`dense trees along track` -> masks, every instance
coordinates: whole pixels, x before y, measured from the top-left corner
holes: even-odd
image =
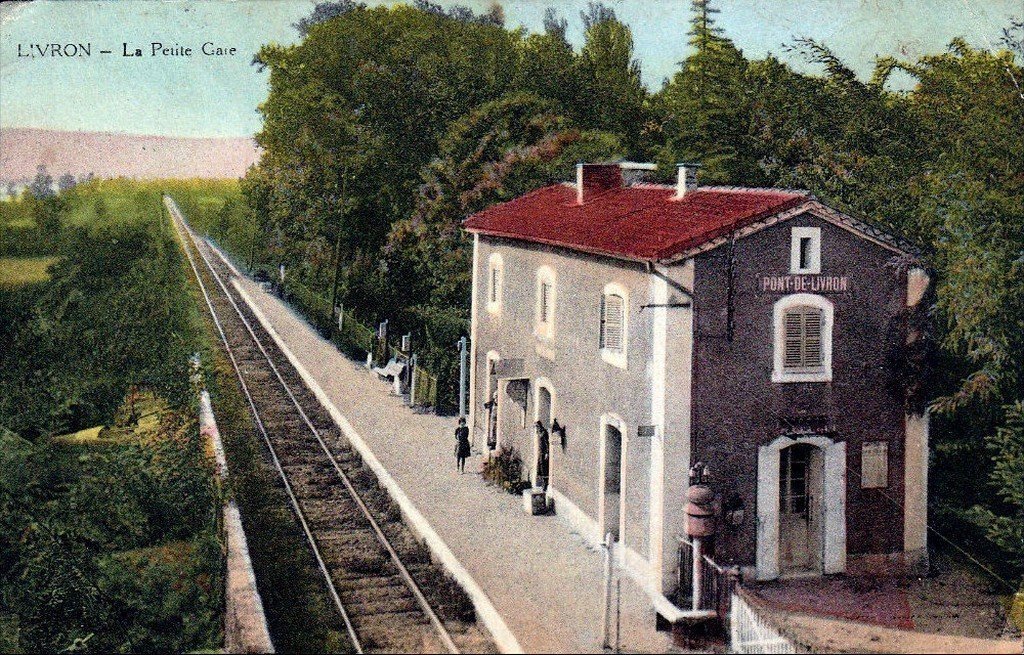
[[[430,558],[428,550],[417,541],[402,522],[400,512],[352,450],[329,415],[309,391],[286,358],[230,284],[231,270],[202,239],[193,234],[172,202],[167,204],[180,235],[190,262],[260,433],[308,542],[340,618],[356,652],[425,652],[494,651],[494,645],[477,626],[471,601]]]

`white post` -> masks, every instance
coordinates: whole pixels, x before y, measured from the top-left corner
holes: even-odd
[[[460,369],[459,392],[459,413],[460,417],[466,417],[466,410],[467,362],[467,347],[468,343],[467,338],[463,336],[459,339],[460,355]]]
[[[621,576],[616,578],[616,612],[615,635],[615,640],[614,653],[621,653],[621,580]]]
[[[340,335],[343,327],[344,309],[343,303],[338,305],[338,331]]]
[[[416,374],[417,358],[416,354],[412,354],[410,360],[410,400],[409,402],[410,406],[414,406],[416,401]]]
[[[700,610],[701,601],[702,579],[702,538],[694,535],[693,540],[693,558],[692,577],[693,583],[692,606],[693,611]]]
[[[604,564],[603,587],[602,620],[602,632],[603,636],[602,647],[606,649],[611,648],[611,624],[612,568],[613,549],[614,545],[611,532],[606,534],[604,545]]]

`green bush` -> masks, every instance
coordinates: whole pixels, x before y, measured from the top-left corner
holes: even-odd
[[[4,639],[16,643],[18,649],[51,652],[72,648],[102,652],[179,651],[220,645],[222,555],[216,527],[217,495],[196,422],[166,409],[156,429],[131,431],[104,445],[66,445],[44,439],[34,443],[6,431],[0,435],[0,595],[3,601]]]
[[[497,455],[488,460],[484,465],[482,474],[484,479],[512,494],[519,495],[524,490],[530,487],[529,481],[524,479],[524,463],[517,449],[511,446],[502,445],[498,451]]]

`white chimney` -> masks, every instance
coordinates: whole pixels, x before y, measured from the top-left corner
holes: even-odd
[[[576,174],[577,204],[582,206],[584,194],[583,192],[584,174],[583,168],[585,164],[581,162],[577,163]]]
[[[675,198],[680,199],[684,197],[688,192],[694,190],[697,186],[697,177],[696,179],[697,170],[701,165],[698,163],[679,163],[677,166],[677,184]]]

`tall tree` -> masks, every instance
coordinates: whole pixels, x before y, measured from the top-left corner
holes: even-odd
[[[522,41],[519,70],[520,75],[516,85],[519,89],[556,102],[561,113],[578,121],[586,117],[588,104],[583,100],[584,86],[580,78],[577,62],[578,58],[566,36],[567,21],[556,13],[554,9],[548,8],[544,18],[545,31],[540,34],[530,34]]]
[[[445,397],[454,398],[453,386],[456,382],[457,360],[451,357],[451,344],[468,331],[472,254],[472,241],[462,229],[462,221],[475,212],[497,202],[508,200],[545,184],[559,181],[577,160],[599,160],[622,155],[621,144],[614,134],[579,130],[556,111],[557,104],[528,94],[513,94],[482,105],[454,124],[440,144],[439,156],[424,168],[416,206],[410,218],[395,223],[383,254],[389,298],[393,304],[389,314],[398,329],[414,329],[422,344],[419,351],[439,378]]]
[[[48,171],[44,164],[39,164],[34,178],[28,188],[31,195],[38,199],[48,198],[54,195],[53,184],[53,178]]]
[[[709,182],[740,184],[757,182],[756,163],[751,159],[748,134],[750,101],[745,78],[748,65],[742,54],[714,23],[714,16],[718,11],[709,0],[692,0],[689,42],[692,52],[681,64],[681,68],[660,92],[656,103],[662,117],[665,145],[657,156],[662,171],[674,170],[675,163],[682,161],[698,161],[702,163],[701,178]]]
[[[65,172],[58,180],[58,190],[62,193],[69,190],[75,186],[76,182],[75,177],[69,172]]]
[[[576,98],[581,124],[589,128],[621,134],[629,156],[642,159],[647,155],[642,138],[642,129],[646,122],[646,108],[647,92],[641,80],[641,66],[634,57],[632,32],[629,27],[617,19],[614,10],[599,3],[591,2],[581,16],[585,31],[585,41],[578,59],[578,68],[583,96]]]

